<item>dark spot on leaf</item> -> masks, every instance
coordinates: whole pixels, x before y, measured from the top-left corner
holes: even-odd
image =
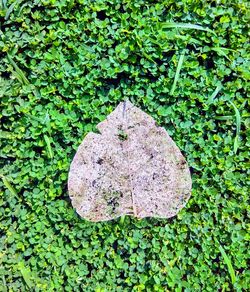
[[[159,174],[153,173],[153,174],[153,179],[154,181],[156,177],[157,179],[158,175]]]
[[[97,163],[97,164],[101,165],[102,164],[104,160],[102,158],[98,158]]]

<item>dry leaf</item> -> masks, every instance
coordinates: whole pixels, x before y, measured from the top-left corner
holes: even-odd
[[[71,164],[68,182],[69,194],[73,205],[80,216],[92,221],[100,221],[109,220],[126,214],[135,216],[139,218],[148,217],[159,217],[166,218],[174,216],[187,202],[190,196],[192,182],[188,166],[180,151],[163,127],[157,127],[153,118],[126,100],[119,104],[117,108],[102,122],[97,125],[101,134],[88,133],[81,144]]]

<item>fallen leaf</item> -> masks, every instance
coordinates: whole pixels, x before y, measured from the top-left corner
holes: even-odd
[[[192,183],[189,169],[186,162],[179,149],[170,137],[164,128],[157,126],[154,119],[128,101],[120,103],[116,109],[102,122],[97,125],[100,134],[90,132],[86,136],[76,152],[70,167],[68,182],[69,194],[73,205],[79,215],[84,218],[91,221],[101,221],[110,220],[123,215],[132,215],[139,218],[152,217],[168,218],[176,215],[179,210],[184,207],[190,196]]]

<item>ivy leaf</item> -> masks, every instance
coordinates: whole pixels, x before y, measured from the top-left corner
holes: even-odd
[[[190,173],[185,160],[180,151],[164,128],[158,127],[152,117],[151,117],[128,101],[121,103],[104,121],[97,125],[100,134],[94,133],[88,133],[79,147],[70,167],[68,186],[72,203],[79,215],[91,221],[100,221],[109,220],[124,215],[133,215],[138,218],[151,217],[157,217],[166,218],[174,216],[186,203],[190,197],[191,187],[191,180]]]

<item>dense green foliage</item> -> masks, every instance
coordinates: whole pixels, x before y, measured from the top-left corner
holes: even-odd
[[[247,264],[249,257],[247,212],[249,192],[249,129],[250,120],[247,93],[249,76],[248,49],[248,18],[246,1],[232,0],[211,1],[183,0],[152,1],[148,0],[123,1],[117,0],[74,0],[8,1],[0,0],[0,20],[1,24],[0,41],[1,150],[0,243],[0,291],[219,291],[243,291],[250,287],[250,274]],[[193,187],[192,196],[187,206],[174,218],[167,220],[125,218],[96,224],[81,219],[72,208],[67,194],[67,177],[70,163],[76,150],[86,133],[95,129],[95,125],[106,117],[123,98],[127,98],[155,118],[159,124],[166,128],[187,159],[192,171]],[[200,25],[196,27],[182,23]]]

